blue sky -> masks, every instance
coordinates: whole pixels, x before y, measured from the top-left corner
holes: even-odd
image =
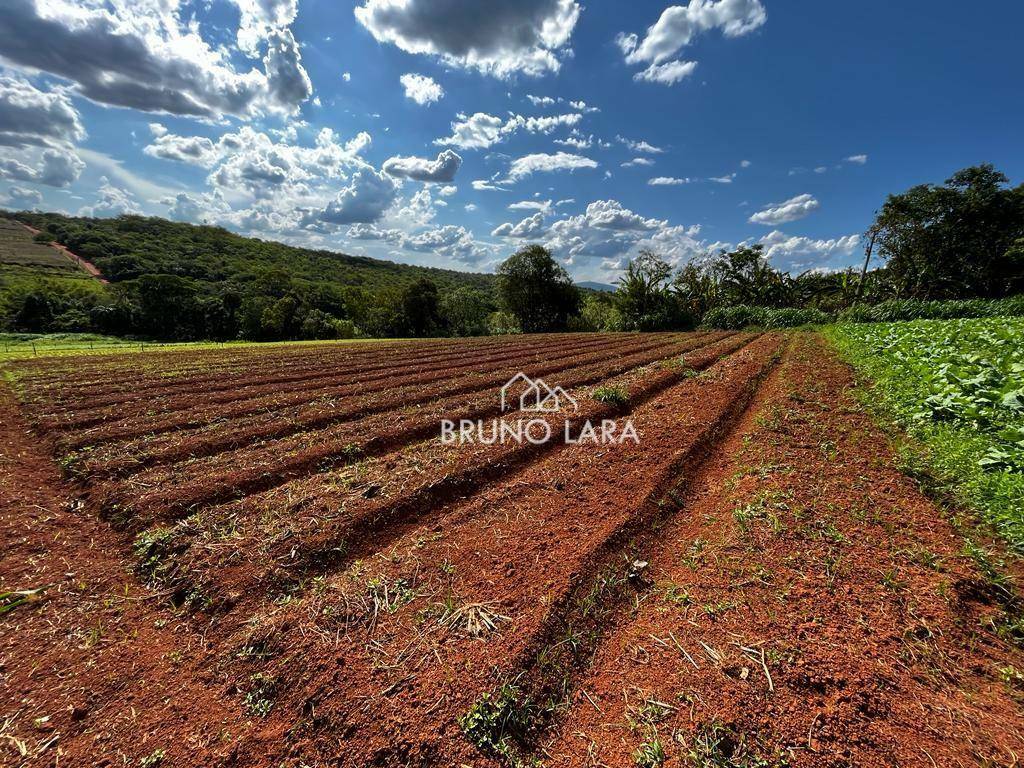
[[[997,1],[976,9],[948,1],[813,3],[790,0],[693,0],[687,5],[549,0],[490,3],[467,0],[5,0],[5,21],[0,31],[0,205],[106,216],[128,211],[217,224],[246,234],[420,264],[488,272],[524,242],[545,242],[577,279],[611,282],[639,248],[650,247],[679,264],[726,245],[763,241],[774,264],[786,269],[837,268],[860,261],[859,236],[887,194],[925,181],[940,182],[960,167],[988,161],[1021,182],[1024,115],[1018,47],[1024,4]]]

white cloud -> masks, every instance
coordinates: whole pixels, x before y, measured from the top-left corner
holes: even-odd
[[[101,177],[100,186],[93,204],[82,207],[78,213],[83,216],[96,217],[114,217],[126,214],[136,214],[141,212],[136,202],[132,199],[132,195],[128,191],[112,185],[106,177]]]
[[[472,212],[478,210],[478,206],[473,203],[469,203],[464,206],[464,210],[468,212]]]
[[[143,149],[144,153],[153,157],[181,162],[207,167],[211,167],[216,164],[221,155],[219,148],[209,138],[198,136],[192,136],[188,137],[167,133],[163,126],[159,126],[162,132],[154,137],[154,141]]]
[[[655,164],[653,160],[641,157],[638,157],[622,163],[619,165],[624,168],[629,167],[633,167],[644,166],[649,167]]]
[[[659,154],[664,152],[664,149],[653,145],[643,140],[633,140],[617,135],[616,140],[634,152],[653,154]]]
[[[548,96],[538,96],[530,94],[527,94],[526,98],[535,106],[552,106],[556,104],[556,99]]]
[[[51,148],[44,149],[41,153],[34,150],[19,157],[0,156],[0,177],[18,181],[27,181],[60,188],[68,186],[78,178],[85,165],[76,152],[70,148]],[[33,164],[28,166],[23,160]]]
[[[455,121],[451,123],[452,136],[436,139],[433,144],[444,146],[452,146],[462,149],[483,149],[500,142],[517,131],[523,130],[532,133],[548,134],[560,127],[572,127],[582,119],[582,114],[576,113],[537,117],[524,117],[520,115],[511,115],[507,120],[484,113],[476,113],[470,116],[460,114]]]
[[[765,23],[767,16],[760,0],[696,0],[685,6],[670,6],[663,11],[657,22],[648,28],[643,39],[627,46],[619,43],[628,63],[635,64],[647,62],[661,63],[669,59],[682,48],[690,44],[696,35],[720,28],[726,37],[738,37],[754,31]]]
[[[689,76],[695,71],[698,62],[692,61],[672,61],[661,64],[651,64],[645,69],[634,74],[634,80],[652,82],[668,85],[672,85]]]
[[[736,176],[736,173],[732,173],[727,175],[719,177],[712,177],[708,180],[715,183],[726,184],[731,184],[734,180]]]
[[[330,224],[340,225],[359,223],[372,223],[380,220],[396,198],[396,185],[387,175],[375,171],[368,166],[359,169],[352,176],[348,185],[315,217],[320,221]]]
[[[453,196],[457,191],[457,187],[453,185],[447,185],[440,187],[437,191],[438,194],[444,197]]]
[[[663,177],[655,177],[648,180],[647,184],[651,186],[666,186],[681,185],[690,183],[691,179],[687,178],[667,177],[661,176]]]
[[[98,103],[148,111],[209,118],[225,115],[248,116],[270,112],[290,113],[313,92],[301,63],[299,48],[287,25],[293,20],[298,5],[292,0],[235,0],[241,11],[237,38],[241,52],[263,65],[243,71],[235,68],[227,51],[206,42],[181,0],[150,2],[72,2],[68,0],[6,0],[0,34],[0,58],[25,70],[45,72],[71,82],[76,92]]]
[[[864,154],[859,154],[855,155],[852,155],[846,158],[845,157],[846,162],[862,165],[866,164],[868,160],[868,155]]]
[[[391,43],[407,53],[436,56],[449,66],[477,70],[483,73],[503,78],[518,72],[534,76],[557,71],[580,13],[580,6],[573,0],[519,0],[513,3],[489,3],[482,6],[478,0],[446,0],[440,3],[430,0],[367,0],[364,4],[355,8],[356,19],[380,42]]]
[[[452,150],[446,149],[439,154],[433,161],[426,158],[397,156],[388,159],[382,166],[382,170],[392,176],[427,182],[442,183],[452,182],[462,163],[462,158]]]
[[[0,75],[0,145],[19,147],[30,145],[51,145],[74,144],[83,140],[86,136],[79,114],[64,93],[52,91],[45,92],[38,89],[25,79]]]
[[[799,236],[789,236],[775,229],[759,241],[765,246],[765,256],[775,261],[784,269],[799,270],[823,266],[824,262],[835,257],[849,257],[857,249],[861,236],[853,235],[830,239],[815,239]]]
[[[428,76],[411,73],[405,73],[399,79],[404,88],[405,96],[420,105],[425,105],[439,101],[444,95],[444,90],[438,83]]]
[[[509,210],[531,210],[544,212],[548,212],[552,206],[552,202],[550,199],[546,200],[538,200],[524,200],[513,203],[507,206]]]
[[[14,185],[10,187],[5,195],[0,198],[0,204],[11,209],[22,210],[32,209],[39,205],[42,201],[42,196],[39,191]]]
[[[740,163],[740,167],[744,169],[748,168],[752,165],[751,161],[747,160],[742,160]]]
[[[510,223],[505,223],[492,230],[491,235],[496,237],[500,236],[504,237],[524,239],[525,238],[538,238],[545,232],[547,228],[544,222],[544,212],[537,212],[514,225]]]
[[[765,208],[749,217],[751,223],[773,226],[798,220],[803,218],[820,208],[820,202],[810,194],[802,194],[780,203],[771,205]]]
[[[452,136],[435,140],[435,144],[452,146],[462,149],[469,149],[488,148],[502,139],[502,132],[505,122],[502,118],[478,112],[467,118],[464,114],[451,124]]]
[[[344,71],[341,76],[344,82],[346,82],[346,83],[351,81],[351,73],[347,71]]]
[[[726,37],[738,37],[753,31],[764,24],[767,17],[760,0],[691,0],[688,5],[676,5],[666,8],[656,22],[647,29],[642,39],[635,34],[619,33],[615,39],[628,64],[645,64],[648,68],[635,75],[635,79],[672,84],[692,73],[695,63],[671,59],[683,48],[689,45],[697,35],[719,28]]]
[[[563,170],[589,169],[598,167],[598,163],[589,158],[579,155],[562,152],[550,153],[534,153],[515,159],[510,166],[508,174],[508,181],[517,181],[538,172],[551,172]]]
[[[672,263],[676,264],[706,252],[706,245],[697,239],[700,230],[698,226],[687,227],[670,225],[667,221],[645,217],[626,208],[613,199],[590,202],[584,213],[551,223],[543,242],[560,258],[568,264],[574,264],[583,259],[603,260],[605,271],[614,272],[622,267],[626,259],[636,255],[641,248],[653,248]]]
[[[486,190],[491,191],[498,191],[507,192],[508,190],[495,184],[488,180],[472,180],[472,188],[477,191],[482,191]]]

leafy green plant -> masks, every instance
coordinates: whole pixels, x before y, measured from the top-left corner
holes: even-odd
[[[527,743],[539,713],[539,709],[529,697],[525,697],[516,683],[505,683],[495,692],[485,694],[457,721],[469,741],[484,751],[502,758],[515,768],[532,765],[534,761],[522,757],[523,745]]]
[[[1024,319],[990,319],[984,318],[868,325],[840,325],[827,330],[845,357],[872,380],[865,398],[882,415],[907,431],[923,448],[919,457],[909,457],[917,475],[961,503],[980,512],[1018,552],[1024,552],[1024,519],[1019,512],[1024,503]]]

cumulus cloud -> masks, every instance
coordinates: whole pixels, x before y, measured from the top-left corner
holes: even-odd
[[[21,181],[27,181],[57,187],[67,187],[76,180],[86,165],[71,148],[58,149],[48,148],[42,152],[34,166],[27,165],[20,159],[12,157],[0,157],[0,177]]]
[[[551,172],[565,170],[588,169],[597,168],[599,163],[587,157],[559,151],[555,153],[534,153],[516,159],[511,163],[508,174],[508,181],[518,181],[535,173],[542,172]]]
[[[691,179],[687,178],[667,177],[662,176],[660,177],[653,177],[648,180],[647,184],[651,186],[668,186],[681,185],[691,183]]]
[[[689,76],[695,71],[698,62],[692,61],[680,61],[676,60],[660,64],[651,64],[645,69],[634,74],[633,80],[658,83],[666,85],[672,85]]]
[[[349,184],[315,217],[320,221],[330,224],[341,225],[359,223],[372,223],[380,220],[395,199],[397,190],[393,181],[385,174],[377,172],[367,166],[356,171],[351,178]]]
[[[285,25],[293,20],[296,8],[295,0],[236,0],[242,12],[238,38],[240,51],[255,59],[262,51],[262,71],[254,67],[246,71],[236,69],[227,50],[209,45],[188,16],[183,1],[86,3],[67,0],[6,0],[0,34],[0,59],[30,71],[45,72],[69,81],[78,93],[98,103],[147,111],[208,118],[225,115],[250,116],[267,112],[290,112],[311,94],[311,85],[301,63],[298,44]]]
[[[426,228],[411,234],[392,228],[384,228],[369,224],[357,224],[348,228],[348,239],[371,241],[376,240],[411,251],[431,253],[469,265],[477,265],[492,255],[492,249],[476,241],[470,232],[461,226],[453,225]],[[470,205],[465,206],[468,211],[476,208]]]
[[[535,106],[552,106],[556,104],[556,99],[548,96],[538,96],[530,94],[527,94],[526,98]]]
[[[824,266],[826,261],[835,257],[849,257],[856,250],[860,240],[858,234],[829,239],[815,239],[799,236],[789,236],[778,230],[774,230],[759,241],[765,246],[765,256],[776,262],[784,269],[804,269]]]
[[[382,170],[392,176],[426,182],[445,183],[453,181],[456,174],[462,163],[462,158],[452,150],[444,150],[433,161],[426,158],[397,156],[388,159],[382,166]]]
[[[696,63],[671,59],[683,48],[689,45],[697,35],[718,29],[727,37],[738,37],[756,30],[766,22],[767,15],[760,0],[692,0],[688,5],[677,5],[666,8],[656,22],[647,29],[642,39],[634,33],[619,33],[615,41],[628,64],[646,65],[646,69],[636,74],[634,79],[651,81],[670,85],[691,74]]]
[[[616,272],[642,248],[653,248],[674,265],[706,253],[708,246],[698,239],[700,228],[696,226],[687,227],[670,224],[666,221],[647,217],[626,208],[616,200],[602,200],[590,203],[582,214],[567,217],[551,224],[543,240],[544,244],[566,263],[573,264],[582,259],[600,259],[604,271]]]
[[[156,129],[153,142],[142,149],[144,153],[152,157],[197,165],[205,167],[210,167],[215,164],[221,155],[220,149],[211,139],[200,136],[183,136],[167,133],[165,128],[159,124],[152,124],[150,130]]]
[[[537,238],[545,232],[547,228],[544,222],[544,212],[538,212],[515,224],[505,223],[492,230],[491,235],[497,237],[505,237],[522,239],[529,238]]]
[[[42,196],[39,191],[14,185],[10,187],[5,195],[0,198],[0,204],[11,209],[24,210],[31,209],[39,205],[42,201]]]
[[[84,139],[86,134],[77,111],[63,92],[43,92],[24,79],[11,76],[0,76],[0,144],[17,147],[35,145],[74,144]]]
[[[436,102],[444,96],[444,90],[438,83],[428,76],[411,73],[406,73],[399,78],[404,90],[405,96],[420,105],[424,105]]]
[[[770,205],[750,216],[748,221],[752,223],[773,226],[802,219],[820,208],[820,202],[810,194],[800,194],[781,203]]]
[[[856,155],[852,155],[846,158],[845,157],[846,162],[856,164],[863,165],[867,163],[868,159],[868,155],[864,154],[858,154]]]
[[[479,112],[469,116],[458,114],[456,120],[451,123],[452,135],[434,140],[435,145],[452,146],[462,149],[483,149],[500,142],[517,131],[525,131],[531,133],[549,134],[557,128],[575,126],[582,118],[581,113],[570,113],[558,115],[535,117],[526,117],[512,114],[507,120],[491,115]]]
[[[558,70],[580,12],[580,6],[573,0],[520,0],[514,3],[481,3],[477,0],[368,0],[354,10],[356,19],[380,42],[393,44],[407,53],[435,56],[449,66],[474,70],[501,78],[520,72],[532,76]]]
[[[106,176],[100,178],[100,186],[96,194],[95,202],[80,209],[79,214],[83,216],[96,217],[114,217],[126,214],[137,214],[141,212],[137,204],[132,197],[131,193],[121,188],[112,185]]]
[[[624,168],[631,167],[648,166],[646,167],[652,166],[655,164],[653,160],[641,157],[638,157],[622,163],[619,165]]]

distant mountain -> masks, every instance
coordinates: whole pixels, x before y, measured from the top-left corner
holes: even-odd
[[[592,281],[581,281],[576,283],[577,287],[604,292],[616,292],[616,286],[604,283]]]

